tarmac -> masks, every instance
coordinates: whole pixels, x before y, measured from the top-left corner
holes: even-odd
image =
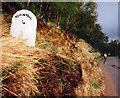
[[[119,70],[120,70],[120,66],[118,66],[120,62],[120,60],[118,58],[112,57],[108,57],[105,64],[104,65],[103,60],[100,64],[100,66],[103,72],[104,77],[105,81],[106,88],[105,91],[106,96],[120,96],[119,94],[120,90],[120,84],[119,80],[120,82],[119,78],[120,78],[118,74]]]

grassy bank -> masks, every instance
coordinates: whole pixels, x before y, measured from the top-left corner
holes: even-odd
[[[2,86],[2,95],[5,96],[103,96],[105,87],[104,84],[103,75],[101,70],[98,65],[98,64],[101,60],[100,56],[101,57],[100,53],[96,52],[95,51],[91,46],[82,39],[77,40],[76,36],[75,36],[68,34],[64,31],[59,28],[59,29],[52,23],[48,24],[49,29],[45,28],[41,28],[40,30],[37,30],[36,47],[30,47],[25,45],[24,42],[25,40],[20,39],[9,36],[9,25],[5,20],[5,19],[4,15],[2,20],[3,22],[1,45],[2,47],[2,53],[1,51],[2,59],[2,65],[1,63],[2,71],[2,75],[1,80],[3,85]],[[6,33],[6,30],[8,30],[8,33]]]

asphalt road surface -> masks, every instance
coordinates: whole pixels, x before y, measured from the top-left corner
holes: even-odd
[[[102,69],[104,76],[106,88],[105,92],[106,94],[106,96],[120,96],[120,93],[119,95],[120,91],[120,79],[117,78],[120,78],[118,75],[118,71],[120,70],[120,66],[118,66],[120,62],[120,60],[114,57],[109,57],[108,56],[107,61],[104,65],[102,60],[101,64],[100,62],[100,66]]]

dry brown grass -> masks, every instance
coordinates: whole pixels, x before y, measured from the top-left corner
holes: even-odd
[[[32,47],[27,46],[24,44],[24,40],[16,38],[10,37],[4,38],[2,38],[2,52],[0,53],[2,56],[2,65],[1,63],[2,69],[2,75],[1,80],[3,84],[2,88],[3,90],[3,92],[2,92],[4,96],[34,96],[32,95],[45,96],[51,95],[58,96],[71,95],[75,95],[74,90],[75,86],[76,88],[78,84],[81,79],[80,74],[81,74],[78,68],[81,65],[78,65],[73,62],[70,65],[69,59],[62,58],[59,56],[51,53],[46,50]]]
[[[38,69],[42,69],[43,67],[36,68],[35,69],[33,65],[40,59],[45,58],[47,57],[47,53],[43,50],[31,47],[24,45],[24,40],[16,38],[10,37],[6,37],[8,38],[2,38],[2,52],[0,53],[2,56],[2,64],[1,62],[2,70],[2,76],[1,80],[3,84],[3,95],[6,94],[4,95],[8,94],[5,92],[9,92],[9,94],[16,96],[16,95],[21,96],[21,95],[28,96],[29,96],[32,91],[33,94],[38,93],[38,94],[40,93],[39,90],[36,85],[38,81],[35,77],[35,75],[39,76],[35,73]],[[18,92],[21,92],[19,95]]]

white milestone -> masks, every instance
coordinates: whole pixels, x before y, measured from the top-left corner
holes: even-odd
[[[11,28],[10,33],[10,35],[14,37],[18,37],[24,39],[26,39],[25,45],[26,43],[26,45],[35,47],[36,33],[37,24],[37,20],[35,16],[31,11],[25,10],[22,10],[18,11],[13,15]]]

